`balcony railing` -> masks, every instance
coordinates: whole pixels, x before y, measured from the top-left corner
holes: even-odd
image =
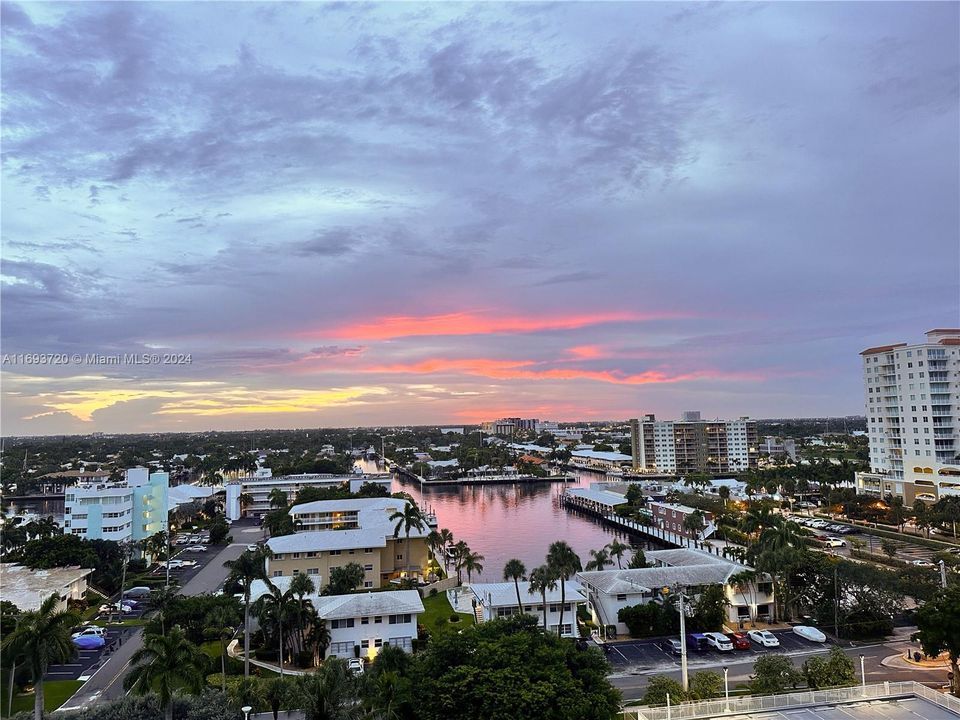
[[[892,700],[898,698],[917,697],[954,713],[960,713],[960,699],[931,689],[917,682],[888,682],[825,690],[796,692],[776,695],[738,697],[677,704],[670,707],[625,707],[622,712],[623,720],[694,720],[702,718],[714,718],[763,711],[882,700]]]

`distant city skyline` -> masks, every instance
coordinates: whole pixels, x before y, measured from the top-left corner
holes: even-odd
[[[920,341],[927,330],[960,325],[960,7],[955,3],[232,4],[202,3],[2,3],[3,147],[0,415],[3,435],[470,423],[516,415],[563,421],[679,415],[697,409],[707,418],[848,416],[864,414],[860,350],[887,343]]]

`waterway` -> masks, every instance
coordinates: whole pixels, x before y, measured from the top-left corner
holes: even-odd
[[[451,529],[456,539],[464,539],[472,550],[485,556],[483,574],[473,581],[495,582],[502,581],[503,568],[507,560],[515,558],[521,559],[529,570],[543,563],[549,545],[556,540],[567,541],[585,564],[590,560],[589,550],[601,548],[616,538],[630,545],[630,537],[606,527],[594,518],[561,508],[557,497],[568,487],[589,487],[591,483],[606,480],[604,475],[587,471],[573,472],[576,482],[556,483],[523,483],[498,485],[429,487],[421,488],[418,482],[394,478],[394,490],[407,492],[416,499],[419,505],[436,513],[439,527]],[[635,546],[650,549],[657,546],[637,540]],[[371,462],[365,471],[376,472]],[[622,558],[625,565],[629,559],[629,553]]]

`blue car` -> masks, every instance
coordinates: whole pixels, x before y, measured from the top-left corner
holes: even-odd
[[[687,645],[688,649],[698,652],[706,651],[709,647],[709,642],[705,635],[699,633],[687,634]]]
[[[71,639],[73,643],[78,649],[97,649],[105,647],[105,640],[103,637],[96,635],[82,635]]]

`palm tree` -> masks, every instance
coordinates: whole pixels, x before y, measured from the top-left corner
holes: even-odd
[[[165,618],[166,612],[174,600],[179,594],[179,588],[175,585],[166,585],[166,586],[155,588],[150,595],[150,601],[152,606],[157,610],[161,624],[161,633],[165,632]]]
[[[480,574],[483,570],[483,566],[482,561],[486,558],[481,554],[470,551],[459,560],[462,564],[462,568],[467,574],[469,584],[472,580],[472,574]]]
[[[752,604],[748,599],[745,592],[748,588],[752,589],[754,581],[758,578],[755,570],[743,570],[733,575],[728,579],[728,583],[736,587],[748,609],[751,626],[755,625],[752,609]]]
[[[206,630],[205,635],[218,639],[221,645],[222,691],[226,693],[226,679],[225,664],[227,652],[227,641],[233,634],[237,619],[231,608],[221,605],[213,608],[205,617]]]
[[[253,504],[254,500],[253,496],[248,493],[241,493],[238,498],[241,513],[245,517],[247,508]]]
[[[331,637],[330,632],[325,620],[321,618],[315,612],[309,619],[307,631],[307,642],[313,650],[315,663],[322,661],[331,642]]]
[[[405,546],[405,553],[406,569],[409,573],[411,567],[410,546],[410,532],[415,529],[421,531],[427,527],[426,522],[426,517],[413,501],[407,501],[402,510],[395,511],[388,520],[396,522],[394,533],[394,538],[398,538],[402,529],[405,534],[406,539]]]
[[[730,490],[729,486],[725,485],[721,485],[718,489],[718,493],[719,497],[723,500],[725,509],[727,506],[727,502],[730,496]]]
[[[306,628],[311,616],[316,614],[312,601],[305,597],[316,592],[316,586],[308,575],[300,573],[293,576],[289,589],[289,593],[296,598],[294,617],[297,625],[297,639],[298,651],[304,648]]]
[[[546,560],[549,567],[558,580],[561,592],[560,614],[558,624],[558,637],[562,637],[563,627],[563,619],[565,600],[565,584],[574,574],[582,569],[581,560],[566,541],[556,541],[549,546]]]
[[[269,506],[273,509],[277,509],[286,508],[288,505],[288,499],[287,494],[278,488],[273,488],[270,492],[268,497],[269,501]]]
[[[338,658],[332,658],[324,662],[317,672],[308,674],[298,679],[296,686],[298,698],[298,707],[304,709],[306,720],[345,720],[349,717],[355,717],[359,710],[357,681],[347,667],[346,662]]]
[[[614,539],[607,547],[610,557],[615,558],[619,569],[622,569],[622,558],[626,551],[630,549],[629,545],[621,543],[618,539]]]
[[[34,720],[42,720],[44,709],[44,683],[43,678],[50,664],[65,663],[73,656],[75,649],[71,637],[71,630],[79,624],[80,618],[72,611],[57,610],[60,600],[59,596],[55,594],[47,598],[36,611],[28,611],[21,614],[16,629],[5,638],[2,645],[13,657],[24,657],[30,670],[35,690],[34,711]]]
[[[462,560],[470,551],[469,547],[465,541],[461,540],[454,545],[452,550],[454,565],[457,572],[458,585],[462,585],[462,577],[461,572],[463,567]]]
[[[251,599],[251,585],[256,580],[266,580],[265,560],[270,554],[269,548],[260,547],[256,552],[245,551],[235,560],[224,562],[224,566],[230,570],[228,581],[237,582],[243,587],[244,605],[244,678],[249,677],[250,630],[249,615]]]
[[[203,687],[207,658],[196,646],[189,642],[179,626],[175,626],[164,635],[148,634],[143,637],[143,645],[132,655],[130,671],[124,682],[124,688],[141,695],[154,692],[158,695],[167,720],[173,720],[173,695],[177,689],[183,688],[198,693]]]
[[[613,563],[606,548],[602,548],[598,550],[590,550],[590,554],[592,558],[587,564],[585,568],[588,571],[601,571],[608,565]]]
[[[266,630],[271,626],[276,626],[279,645],[279,660],[280,676],[283,677],[285,655],[284,650],[284,633],[283,624],[284,616],[289,614],[290,602],[293,596],[289,590],[283,591],[267,579],[267,592],[260,597],[254,605],[254,611],[258,618],[260,626]]]
[[[522,614],[523,610],[519,587],[519,580],[526,580],[526,568],[522,561],[514,558],[507,561],[503,571],[503,576],[505,581],[511,580],[514,582],[518,606],[518,612]]]
[[[288,680],[281,678],[274,678],[266,681],[262,684],[262,695],[263,699],[270,708],[273,714],[274,720],[278,720],[280,708],[290,695],[291,685]]]
[[[442,542],[440,547],[443,554],[443,560],[444,570],[447,571],[449,560],[446,549],[454,544],[454,535],[448,528],[441,528],[439,531],[439,535]]]
[[[548,629],[548,622],[546,596],[548,591],[556,589],[557,585],[557,580],[547,565],[542,565],[531,571],[529,578],[530,585],[529,588],[531,593],[540,593],[542,601],[544,628],[545,633]]]

